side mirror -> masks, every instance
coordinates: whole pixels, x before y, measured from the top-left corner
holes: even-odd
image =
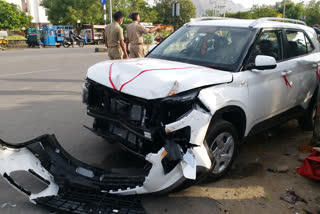
[[[257,55],[255,59],[255,64],[254,68],[258,70],[265,70],[272,69],[276,68],[277,65],[276,60],[274,57],[263,55]]]

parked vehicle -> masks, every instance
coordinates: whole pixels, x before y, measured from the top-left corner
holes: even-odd
[[[77,45],[80,47],[83,47],[85,43],[84,42],[83,38],[82,37],[78,35],[72,34],[71,36],[76,44]],[[68,47],[72,46],[72,41],[70,37],[65,37],[65,38],[62,44],[65,48],[70,48]]]
[[[43,46],[54,46],[59,47],[61,46],[63,42],[65,37],[69,37],[69,33],[73,28],[73,26],[44,26],[40,28],[41,34],[41,43],[39,43]]]
[[[0,50],[8,48],[7,47],[8,40],[6,38],[8,35],[7,31],[0,31]]]
[[[100,45],[104,44],[104,30],[105,26],[103,25],[84,25],[85,29],[82,29],[80,33],[81,36],[83,37],[85,44],[96,44]]]
[[[39,46],[40,44],[40,33],[38,29],[36,28],[31,28],[31,27],[26,30],[26,35],[28,47],[32,47]]]
[[[159,180],[173,183],[169,174],[180,167],[179,163],[184,162],[184,155],[193,154],[197,177],[210,171],[212,177],[219,178],[229,171],[239,150],[240,143],[244,138],[291,119],[298,119],[301,129],[312,130],[315,113],[317,85],[319,77],[320,48],[315,31],[298,20],[270,18],[251,20],[213,18],[204,21],[199,19],[183,26],[156,47],[143,59],[137,59],[101,62],[89,68],[83,91],[83,99],[87,106],[87,114],[95,119],[91,130],[108,141],[120,143],[134,153],[146,158],[150,155],[160,154],[164,173],[159,173]],[[184,171],[182,168],[181,175],[175,175],[182,179]]]

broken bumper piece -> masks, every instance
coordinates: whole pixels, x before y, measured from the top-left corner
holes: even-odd
[[[61,213],[72,213],[83,214],[87,213],[98,214],[116,213],[131,214],[143,214],[145,211],[140,201],[134,196],[125,196],[110,194],[108,191],[132,188],[143,184],[144,176],[134,176],[128,177],[115,173],[92,167],[73,158],[64,150],[57,141],[54,135],[44,135],[33,140],[20,144],[13,145],[0,140],[0,173],[8,183],[18,190],[27,195],[32,203],[35,203]],[[45,184],[47,188],[40,192],[35,194],[18,184],[11,176],[12,172],[23,171],[27,172]]]
[[[149,165],[141,172],[134,175],[124,174],[109,170],[105,170],[88,165],[74,158],[64,150],[58,142],[54,135],[43,135],[33,140],[20,144],[10,144],[0,140],[0,172],[6,181],[15,188],[28,196],[31,202],[64,212],[77,213],[144,213],[144,210],[138,200],[131,195],[161,192],[167,192],[188,187],[208,173],[208,169],[198,173],[197,167],[207,166],[198,158],[200,146],[195,149],[189,149],[185,154],[175,155],[179,152],[176,147],[168,145],[161,149],[156,153],[150,153],[145,158]],[[33,193],[19,184],[11,175],[18,171],[26,172],[42,182],[48,187],[42,191],[37,193]],[[174,165],[170,167],[170,170],[166,171],[164,165],[165,160],[170,164],[170,161],[175,161]],[[171,130],[178,128],[175,126],[171,126]]]

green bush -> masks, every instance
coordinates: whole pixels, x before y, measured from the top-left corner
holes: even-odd
[[[154,38],[153,34],[149,33],[147,34],[145,34],[144,37],[144,44],[152,44],[154,40]]]
[[[12,35],[14,36],[9,36],[4,39],[6,40],[27,40],[24,36],[18,35]]]

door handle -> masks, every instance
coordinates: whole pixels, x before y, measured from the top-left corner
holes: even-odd
[[[281,76],[286,76],[290,74],[291,72],[292,74],[292,70],[288,70],[288,71],[281,72]]]

